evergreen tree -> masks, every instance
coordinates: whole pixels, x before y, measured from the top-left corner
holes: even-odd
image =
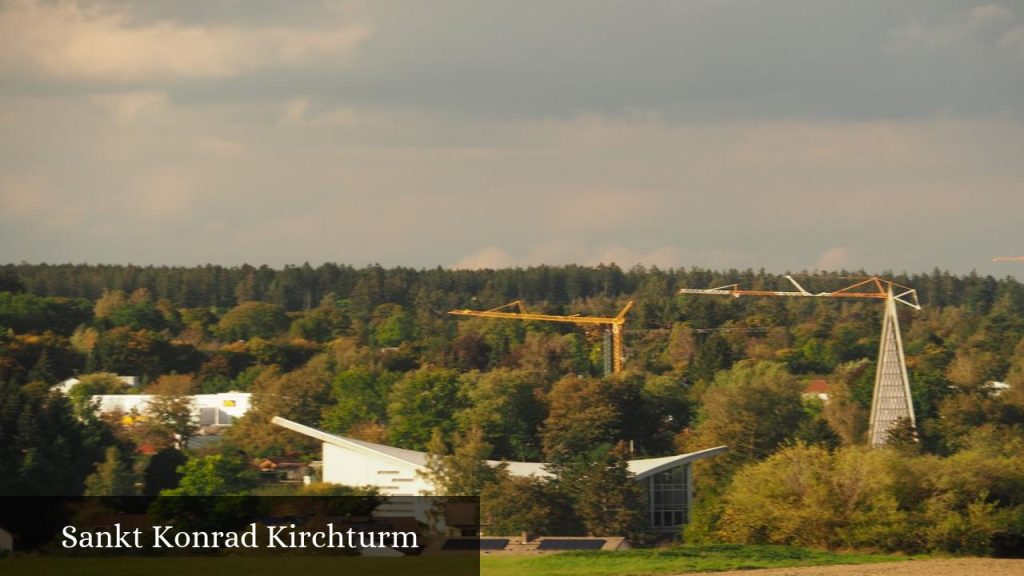
[[[574,508],[588,534],[598,536],[626,535],[633,536],[644,531],[647,507],[643,488],[628,469],[629,452],[625,444],[621,442],[614,447],[600,446],[590,451],[586,460],[564,468],[558,484],[572,496]]]
[[[36,362],[28,374],[29,381],[43,382],[49,384],[55,383],[57,379],[53,362],[50,358],[48,350],[44,349],[39,356]]]
[[[5,270],[0,270],[0,292],[9,292],[16,293],[24,291],[24,285],[18,277],[13,271],[4,269]]]
[[[732,352],[726,340],[717,333],[710,333],[699,346],[694,359],[690,366],[690,377],[696,380],[712,381],[718,372],[728,368],[732,362]]]
[[[0,380],[0,471],[0,494],[11,496],[20,495],[51,495],[72,496],[82,494],[85,477],[91,473],[95,462],[102,458],[104,447],[113,443],[113,437],[97,419],[86,416],[83,420],[75,417],[70,402],[63,395],[51,393],[43,383],[19,386],[14,379]]]
[[[122,459],[119,449],[115,447],[107,447],[104,461],[96,465],[96,471],[85,479],[85,496],[129,496],[137,494],[137,490],[135,486],[136,478],[131,469],[131,464]]]
[[[180,481],[182,474],[178,472],[178,468],[185,464],[188,459],[182,452],[174,448],[168,447],[154,454],[149,460],[143,473],[143,494],[150,496],[158,495],[161,491],[176,488]]]

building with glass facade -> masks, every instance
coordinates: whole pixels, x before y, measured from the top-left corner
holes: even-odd
[[[284,428],[322,441],[322,481],[353,486],[375,485],[385,496],[414,496],[434,493],[434,486],[419,473],[426,471],[427,454],[364,441],[328,433],[275,416],[273,423]],[[723,446],[691,453],[657,458],[629,460],[628,466],[636,481],[641,483],[646,487],[649,510],[649,529],[653,532],[675,532],[688,521],[693,496],[692,463],[724,452],[727,448]],[[527,462],[506,462],[509,473],[515,476],[551,477],[545,463]],[[499,465],[498,461],[488,461],[493,465]]]

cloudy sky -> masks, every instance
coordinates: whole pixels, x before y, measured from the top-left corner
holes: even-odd
[[[678,0],[664,2],[423,0],[310,2],[185,0],[174,2],[0,0],[0,261],[165,264],[321,264],[489,267],[561,263],[797,269],[947,270],[1024,277],[1024,264],[992,264],[993,255],[1024,255],[1024,2],[978,3],[962,1]]]

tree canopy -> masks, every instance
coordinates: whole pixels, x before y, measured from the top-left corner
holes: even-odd
[[[490,509],[495,525],[562,534],[631,529],[609,513],[631,498],[616,445],[635,457],[658,457],[726,444],[730,450],[696,467],[698,504],[691,515],[709,536],[750,542],[770,532],[785,541],[788,526],[815,521],[810,511],[833,489],[818,479],[827,475],[859,487],[858,468],[888,470],[889,464],[861,454],[871,399],[882,309],[878,302],[803,298],[724,298],[675,294],[678,288],[734,284],[763,290],[786,289],[786,278],[765,271],[568,265],[482,270],[355,267],[328,263],[317,266],[162,267],[23,264],[0,266],[0,456],[3,493],[82,493],[90,473],[119,470],[105,449],[112,446],[138,470],[150,470],[146,491],[181,488],[176,468],[183,453],[197,468],[182,485],[195,492],[249,491],[245,486],[212,487],[197,460],[211,455],[187,449],[148,455],[190,435],[182,406],[170,406],[149,428],[163,430],[161,442],[140,423],[91,415],[87,398],[99,392],[125,392],[112,375],[137,375],[145,389],[172,398],[190,392],[252,391],[252,409],[224,434],[223,453],[245,471],[266,455],[307,461],[319,458],[317,444],[270,424],[274,415],[356,438],[419,450],[431,447],[436,429],[447,446],[434,452],[463,461],[460,446],[491,446],[492,459],[551,461],[551,480],[488,478],[480,490],[496,501]],[[899,311],[917,423],[916,434],[907,427],[892,448],[915,466],[905,478],[935,477],[928,483],[862,486],[867,504],[849,503],[848,514],[832,516],[849,528],[823,527],[814,545],[889,546],[902,549],[993,550],[1020,531],[1001,520],[1020,503],[1012,483],[1020,455],[983,446],[1011,446],[1024,438],[1024,286],[1014,279],[934,272],[890,275],[896,282],[918,288],[924,309]],[[625,372],[608,378],[603,374],[604,333],[572,324],[452,317],[448,310],[493,308],[524,299],[532,311],[562,315],[614,315],[629,299],[636,302],[625,323]],[[804,515],[782,515],[763,527],[740,514],[738,503],[789,497]],[[838,288],[863,271],[833,271],[807,280],[814,291]],[[747,477],[792,479],[807,491],[757,492]],[[72,374],[87,382],[70,400],[49,390]],[[802,395],[809,381],[828,382],[828,403]],[[860,532],[856,512],[887,528],[885,534]],[[903,525],[928,532],[923,540],[897,539]],[[971,466],[1006,482],[965,475],[957,466]],[[955,495],[957,488],[973,481],[989,491],[963,489],[967,501]],[[515,498],[533,499],[522,512],[513,509]],[[474,462],[484,451],[467,449]]]

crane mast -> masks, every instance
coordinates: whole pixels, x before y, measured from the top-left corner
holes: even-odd
[[[745,290],[734,284],[711,289],[698,289],[684,288],[679,290],[680,294],[726,295],[738,298],[744,296],[885,299],[885,306],[870,418],[870,443],[874,446],[882,445],[887,441],[889,432],[902,420],[908,421],[912,427],[916,425],[896,307],[896,303],[901,303],[917,310],[921,309],[916,290],[879,277],[872,277],[836,291],[812,293],[806,290],[793,278],[787,275],[787,279],[795,286],[795,291]]]
[[[570,323],[580,325],[600,325],[606,327],[605,361],[605,373],[619,374],[622,370],[624,362],[624,351],[622,333],[626,315],[633,305],[633,301],[628,301],[615,317],[593,317],[574,315],[555,315],[531,313],[526,310],[524,303],[520,299],[490,310],[480,311],[464,309],[448,311],[453,315],[492,318]]]

